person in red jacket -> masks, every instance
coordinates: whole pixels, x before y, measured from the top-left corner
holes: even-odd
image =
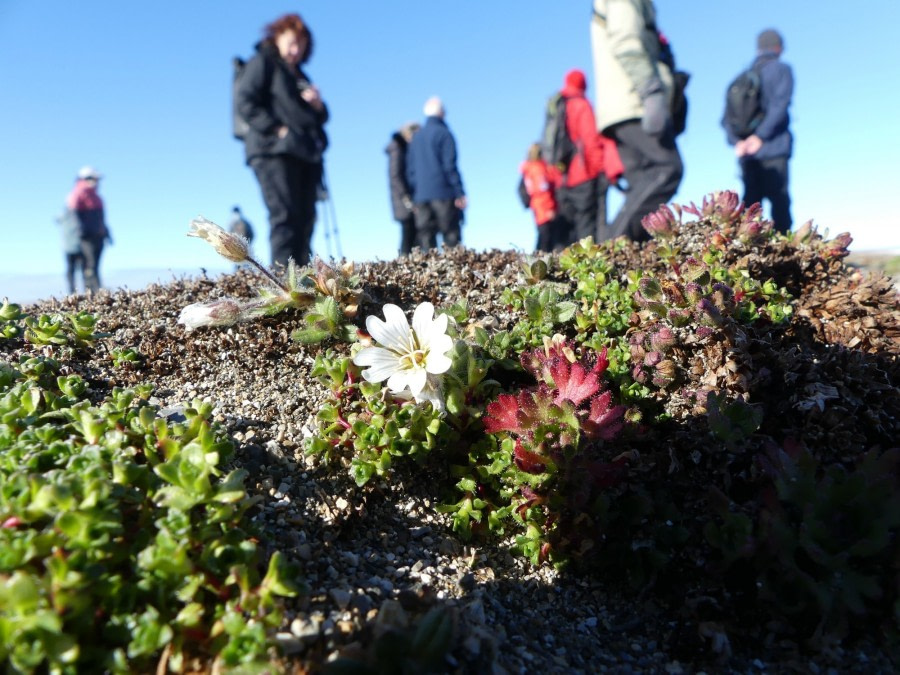
[[[556,249],[561,249],[567,242],[560,241],[558,230],[558,208],[556,193],[561,181],[561,174],[557,168],[548,164],[543,158],[540,143],[535,143],[530,146],[526,160],[521,164],[522,186],[528,198],[528,205],[533,212],[538,231],[536,251],[550,252]]]
[[[568,230],[568,244],[591,235],[595,241],[601,240],[601,224],[605,231],[605,196],[608,185],[607,177],[615,182],[621,175],[621,164],[613,142],[600,136],[597,129],[593,108],[585,96],[587,84],[584,72],[577,68],[566,73],[563,87],[559,93],[566,99],[566,129],[577,150],[576,154],[566,170],[558,196],[562,224],[560,230]],[[603,223],[598,222],[598,210],[602,193]],[[607,161],[610,167],[607,171]]]

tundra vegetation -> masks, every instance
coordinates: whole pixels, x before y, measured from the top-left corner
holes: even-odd
[[[571,574],[603,578],[688,613],[722,658],[741,635],[791,637],[813,651],[864,639],[895,655],[900,617],[900,407],[898,295],[889,278],[846,267],[850,235],[827,238],[808,222],[787,237],[776,233],[757,205],[745,207],[732,192],[718,192],[691,206],[664,206],[644,220],[651,243],[580,241],[556,256],[519,256],[519,280],[492,297],[489,312],[459,297],[430,298],[426,288],[391,289],[347,263],[269,270],[258,263],[243,240],[200,218],[190,227],[226,258],[260,272],[256,297],[218,297],[167,310],[179,316],[178,340],[188,343],[201,331],[226,331],[240,322],[297,319],[291,338],[312,360],[312,374],[327,392],[302,451],[329,471],[348,473],[362,494],[400,474],[425,473],[432,479],[434,506],[454,536],[472,546],[503,545],[535,566],[556,566]],[[247,471],[233,462],[235,441],[214,418],[214,401],[186,400],[174,414],[155,403],[151,355],[129,345],[107,346],[102,312],[32,313],[6,300],[0,309],[0,654],[10,672],[67,672],[287,667],[278,650],[285,603],[304,596],[303,572],[250,517],[261,498],[246,491]],[[371,672],[440,670],[455,646],[452,617],[435,607],[407,630],[385,632],[367,656],[340,657],[326,668]],[[83,365],[99,353],[130,386],[118,386]]]

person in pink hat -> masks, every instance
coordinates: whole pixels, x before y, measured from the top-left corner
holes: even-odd
[[[82,267],[85,290],[94,293],[98,292],[101,286],[99,274],[100,260],[105,242],[112,243],[112,239],[105,220],[104,203],[97,190],[101,175],[97,170],[90,166],[84,166],[78,171],[75,185],[66,200],[67,216],[73,245],[67,248],[67,276],[70,292],[75,293],[75,283],[76,267]]]

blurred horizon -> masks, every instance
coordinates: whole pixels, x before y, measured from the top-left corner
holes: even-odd
[[[141,268],[129,270],[101,270],[101,277],[103,288],[112,292],[119,290],[137,291],[146,289],[150,285],[156,283],[163,285],[176,280],[203,276],[214,277],[232,271],[224,267],[220,269],[203,268],[189,269],[173,269]],[[0,301],[7,297],[10,302],[25,305],[47,300],[52,297],[61,298],[69,295],[66,290],[67,284],[62,271],[58,274],[45,273],[35,274],[12,274],[0,273]],[[79,277],[77,294],[83,294],[84,290]]]
[[[170,268],[141,268],[100,271],[103,288],[112,292],[119,290],[140,291],[155,283],[164,284],[185,278],[191,278],[204,276],[213,278],[234,271],[234,267],[228,267],[224,261],[222,267]],[[7,297],[12,302],[23,305],[35,303],[55,297],[59,298],[67,296],[65,279],[61,269],[59,273],[11,274],[0,272],[0,301]],[[886,246],[882,248],[866,249],[856,249],[851,243],[849,261],[860,260],[869,265],[872,260],[888,260],[900,257],[900,246]],[[78,293],[84,293],[82,280],[78,278]],[[900,287],[900,278],[896,278],[895,283]]]

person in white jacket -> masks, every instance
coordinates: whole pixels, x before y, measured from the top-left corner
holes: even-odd
[[[594,0],[591,36],[596,85],[596,114],[599,130],[616,142],[629,186],[624,204],[606,233],[606,240],[625,235],[635,241],[646,241],[650,237],[640,224],[643,217],[668,201],[676,192],[683,174],[683,163],[676,144],[671,114],[672,73],[660,59],[660,38],[656,23],[656,12],[652,0]]]

